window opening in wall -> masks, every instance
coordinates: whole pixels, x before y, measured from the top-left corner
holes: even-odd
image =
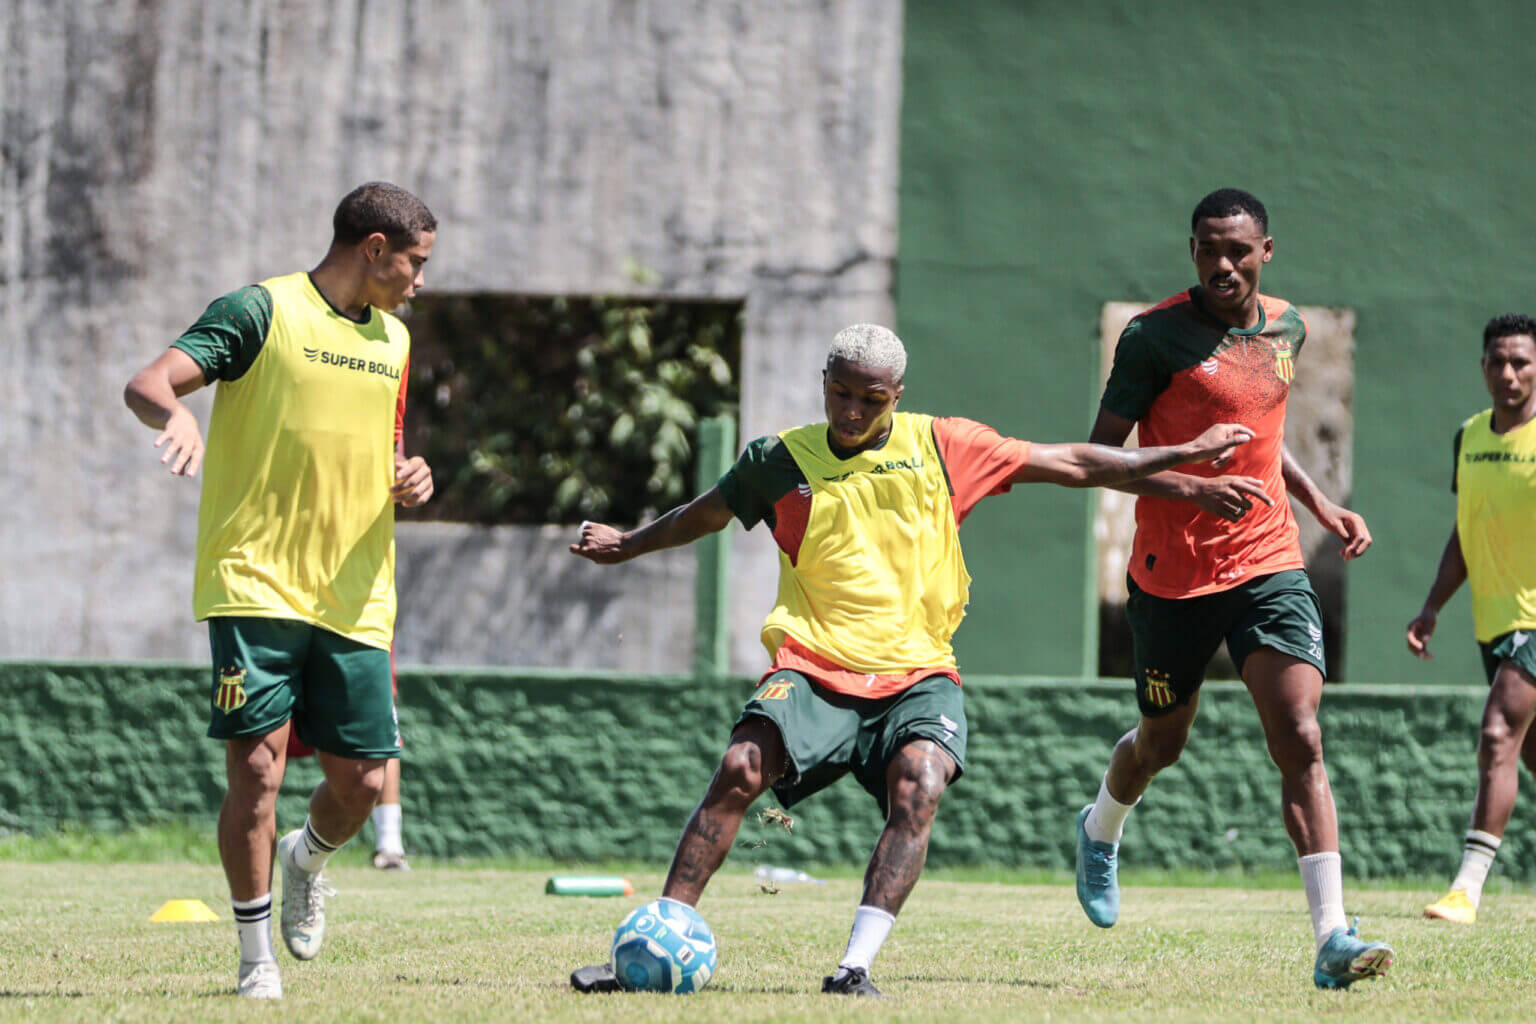
[[[408,314],[412,351],[406,420],[406,451],[424,456],[433,467],[437,495],[411,518],[489,524],[570,523],[592,518],[623,524],[639,522],[694,496],[695,426],[701,418],[738,413],[742,302],[675,299],[427,293],[415,299]]]

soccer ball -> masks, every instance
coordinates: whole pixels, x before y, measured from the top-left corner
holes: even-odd
[[[714,974],[717,963],[717,947],[711,928],[693,908],[675,900],[662,898],[640,907],[628,915],[616,930],[612,944],[611,961],[620,984],[628,990],[686,994],[701,990]]]

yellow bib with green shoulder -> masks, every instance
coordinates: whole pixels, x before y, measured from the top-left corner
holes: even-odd
[[[302,620],[377,648],[391,646],[396,608],[393,504],[389,492],[394,478],[394,429],[397,397],[409,350],[408,330],[397,318],[373,308],[366,324],[355,323],[332,309],[305,273],[262,281],[272,298],[272,320],[265,343],[247,371],[235,381],[219,381],[208,428],[194,586],[195,616],[252,616]]]
[[[962,556],[949,485],[934,440],[931,416],[896,412],[888,440],[882,447],[842,459],[829,448],[825,422],[797,428],[780,435],[808,482],[812,494],[807,527],[795,562],[781,551],[777,604],[763,626],[763,641],[773,655],[787,635],[843,668],[869,673],[896,673],[928,667],[956,667],[950,640],[963,617],[970,580]]]

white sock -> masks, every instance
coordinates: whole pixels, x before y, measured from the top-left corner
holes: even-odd
[[[270,925],[272,901],[270,893],[249,901],[231,900],[234,916],[237,926],[242,963],[255,963],[275,960],[271,939]]]
[[[1348,927],[1343,902],[1341,857],[1338,852],[1323,852],[1297,858],[1312,921],[1316,946],[1320,948],[1335,929]]]
[[[1451,888],[1464,890],[1474,907],[1479,906],[1482,889],[1502,841],[1500,837],[1479,830],[1471,829],[1466,833],[1464,858]]]
[[[840,968],[863,968],[867,972],[895,923],[895,917],[884,910],[868,905],[862,905],[857,908],[846,953],[839,964]]]
[[[380,803],[374,809],[371,815],[376,834],[376,852],[404,855],[402,835],[402,808],[400,804],[386,804]]]
[[[1130,804],[1120,803],[1108,792],[1107,775],[1101,783],[1099,793],[1084,823],[1084,828],[1089,838],[1097,842],[1118,843],[1122,837],[1124,824],[1126,818],[1134,806],[1140,802],[1139,797]]]
[[[328,859],[342,844],[333,844],[322,838],[316,833],[310,821],[307,817],[300,840],[294,847],[294,863],[300,870],[312,874],[321,870]]]

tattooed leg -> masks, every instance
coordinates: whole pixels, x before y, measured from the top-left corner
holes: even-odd
[[[677,846],[662,894],[691,906],[696,905],[708,881],[719,868],[734,842],[745,813],[758,796],[783,774],[787,756],[777,726],[764,717],[751,717],[737,728],[705,795],[688,822]]]
[[[879,908],[895,917],[915,885],[925,861],[932,824],[940,798],[956,769],[955,761],[942,747],[930,740],[916,740],[903,746],[887,766],[887,778],[889,810],[887,822],[866,871],[862,904]]]

